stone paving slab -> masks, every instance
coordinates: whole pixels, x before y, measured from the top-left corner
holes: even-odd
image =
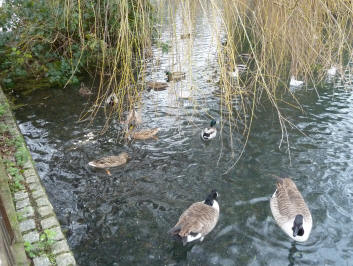
[[[54,235],[53,240],[57,241],[65,239],[65,238],[62,232],[60,227],[56,227],[56,228],[49,229],[54,232],[55,232],[55,237]]]
[[[71,253],[66,253],[61,255],[60,255],[56,257],[57,266],[72,266],[76,265],[76,263],[74,258]]]
[[[14,193],[14,195],[15,201],[24,200],[22,199],[28,198],[28,193],[25,191],[21,191]]]
[[[30,177],[32,176],[37,177],[36,173],[33,168],[34,167],[27,167],[29,168],[25,170],[24,173],[25,177],[28,178],[26,177]]]
[[[32,244],[32,243],[37,242],[38,242],[40,238],[39,233],[35,230],[23,235],[24,242],[25,241],[26,241]]]
[[[23,218],[27,218],[34,217],[35,213],[34,215],[34,209],[30,206],[28,206],[22,209],[17,212],[19,217]]]
[[[59,224],[55,216],[54,216],[47,218],[41,221],[42,228],[44,229],[48,229],[50,228],[59,226]]]
[[[19,210],[24,208],[30,206],[30,203],[29,198],[25,198],[27,199],[21,200],[16,202],[16,210]]]
[[[45,206],[49,206],[51,205],[49,201],[46,197],[43,197],[36,200],[37,207]]]
[[[59,241],[55,243],[52,246],[53,253],[56,254],[67,252],[71,251],[70,250],[66,241]]]
[[[28,186],[30,191],[33,191],[38,190],[42,188],[40,183],[39,182],[35,182],[35,183],[28,184],[30,185]]]
[[[37,257],[33,259],[34,266],[50,266],[52,265],[49,260],[48,257],[44,256],[40,256],[42,257]]]
[[[40,189],[33,191],[32,194],[33,199],[37,199],[41,197],[45,196],[45,193],[43,189],[41,187]]]
[[[30,176],[25,179],[28,184],[37,183],[38,183],[38,178],[35,176]]]
[[[45,206],[38,208],[38,212],[41,218],[43,218],[47,216],[49,216],[53,214],[53,210],[52,206]]]
[[[20,230],[22,233],[27,231],[32,230],[36,228],[35,221],[33,219],[29,219],[29,220],[24,221],[19,224]]]

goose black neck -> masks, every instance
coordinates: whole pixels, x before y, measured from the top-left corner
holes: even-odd
[[[204,202],[206,205],[213,206],[214,196],[212,193],[211,194],[207,196],[206,200]]]

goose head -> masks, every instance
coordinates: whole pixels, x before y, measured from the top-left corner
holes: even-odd
[[[210,194],[207,197],[204,203],[210,206],[213,206],[214,200],[216,200],[218,197],[218,192],[216,190],[212,190]]]
[[[295,217],[293,224],[292,231],[293,229],[293,237],[299,236],[303,236],[304,232],[303,223],[303,216],[299,214]]]

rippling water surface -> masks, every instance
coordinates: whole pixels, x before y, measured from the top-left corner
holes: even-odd
[[[116,120],[104,136],[98,136],[104,124],[104,117],[99,115],[92,126],[76,122],[86,103],[73,89],[40,91],[22,100],[27,106],[16,112],[16,117],[35,161],[37,169],[45,186],[77,260],[80,265],[332,265],[352,265],[353,259],[353,162],[352,158],[353,142],[353,91],[343,89],[338,85],[328,84],[317,92],[313,90],[296,91],[296,95],[303,106],[304,112],[283,107],[283,112],[299,129],[289,128],[289,143],[291,159],[288,154],[288,143],[284,142],[279,149],[282,134],[275,114],[269,107],[259,111],[253,124],[252,132],[243,156],[237,165],[229,171],[234,159],[231,155],[240,152],[242,139],[234,131],[233,136],[235,142],[231,145],[226,125],[222,136],[207,144],[200,141],[200,129],[208,125],[211,116],[219,118],[219,99],[212,94],[218,89],[214,82],[209,82],[216,70],[216,51],[213,44],[212,26],[207,17],[200,11],[193,33],[194,37],[192,44],[181,39],[167,55],[155,47],[154,52],[160,63],[157,67],[151,60],[146,79],[157,80],[165,79],[164,70],[174,67],[187,72],[192,68],[193,78],[176,84],[163,92],[145,92],[142,100],[143,127],[161,127],[159,139],[126,143],[119,137],[122,127]],[[291,175],[307,202],[312,213],[314,223],[310,240],[303,244],[293,244],[274,222],[269,205],[269,198],[275,189],[273,175]],[[212,188],[216,188],[220,194],[221,216],[216,228],[201,242],[183,246],[169,238],[166,232],[174,225],[182,211],[192,203],[203,199]],[[88,166],[89,161],[103,156],[115,154],[127,151],[132,158],[125,166],[111,169],[112,176]],[[173,64],[173,59],[189,49],[193,50],[193,56],[178,59],[178,64]],[[184,34],[186,30],[176,16],[176,35]],[[192,100],[179,96],[185,91],[192,96]],[[165,29],[161,38],[167,40],[169,32]]]

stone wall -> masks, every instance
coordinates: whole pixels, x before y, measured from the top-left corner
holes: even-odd
[[[32,254],[34,266],[55,265],[61,266],[72,265],[76,265],[75,260],[70,250],[65,237],[62,231],[52,206],[47,196],[45,189],[41,183],[40,178],[35,169],[31,156],[29,155],[29,160],[23,165],[22,169],[23,181],[22,179],[23,188],[12,192],[12,196],[14,203],[17,216],[19,221],[18,225],[26,247],[27,244],[27,253],[30,248],[43,243],[44,238],[50,235],[50,241],[45,243],[50,245],[49,251],[43,252],[37,256]],[[0,105],[6,107],[5,114],[2,115],[2,120],[6,125],[13,138],[22,139],[22,144],[29,154],[27,147],[19,130],[12,114],[8,107],[7,100],[0,87]]]

